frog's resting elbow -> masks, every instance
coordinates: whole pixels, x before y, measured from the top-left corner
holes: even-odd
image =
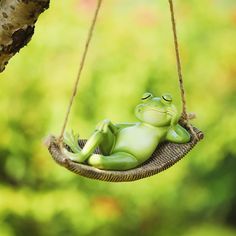
[[[170,128],[167,134],[166,139],[168,141],[176,143],[188,143],[190,141],[191,137],[188,131],[184,128],[178,124],[175,126]]]

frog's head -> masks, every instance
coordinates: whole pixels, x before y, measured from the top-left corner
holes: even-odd
[[[172,96],[169,94],[164,94],[160,97],[155,97],[150,93],[144,93],[141,99],[142,103],[138,105],[135,109],[135,114],[138,119],[142,122],[158,127],[167,126],[171,124],[171,122],[173,115],[175,115],[177,111],[175,106],[172,103]]]

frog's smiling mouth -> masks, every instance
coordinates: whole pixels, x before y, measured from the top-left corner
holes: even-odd
[[[160,110],[153,108],[148,108],[147,111],[153,111],[161,113],[163,113],[163,114],[168,112]]]

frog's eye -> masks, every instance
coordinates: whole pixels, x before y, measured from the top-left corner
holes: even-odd
[[[165,94],[163,95],[162,96],[162,102],[167,103],[168,103],[168,104],[172,102],[172,96],[169,94]]]
[[[141,99],[141,100],[146,102],[147,101],[148,101],[153,98],[153,95],[150,93],[144,93]]]

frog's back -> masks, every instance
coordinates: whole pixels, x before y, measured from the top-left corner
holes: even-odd
[[[142,162],[148,159],[152,154],[156,148],[160,140],[160,137],[158,133],[155,129],[143,126],[138,123],[136,125],[122,129],[119,132],[117,136],[116,143],[112,152],[112,153],[119,152],[127,152],[135,156],[138,160],[138,161]]]

